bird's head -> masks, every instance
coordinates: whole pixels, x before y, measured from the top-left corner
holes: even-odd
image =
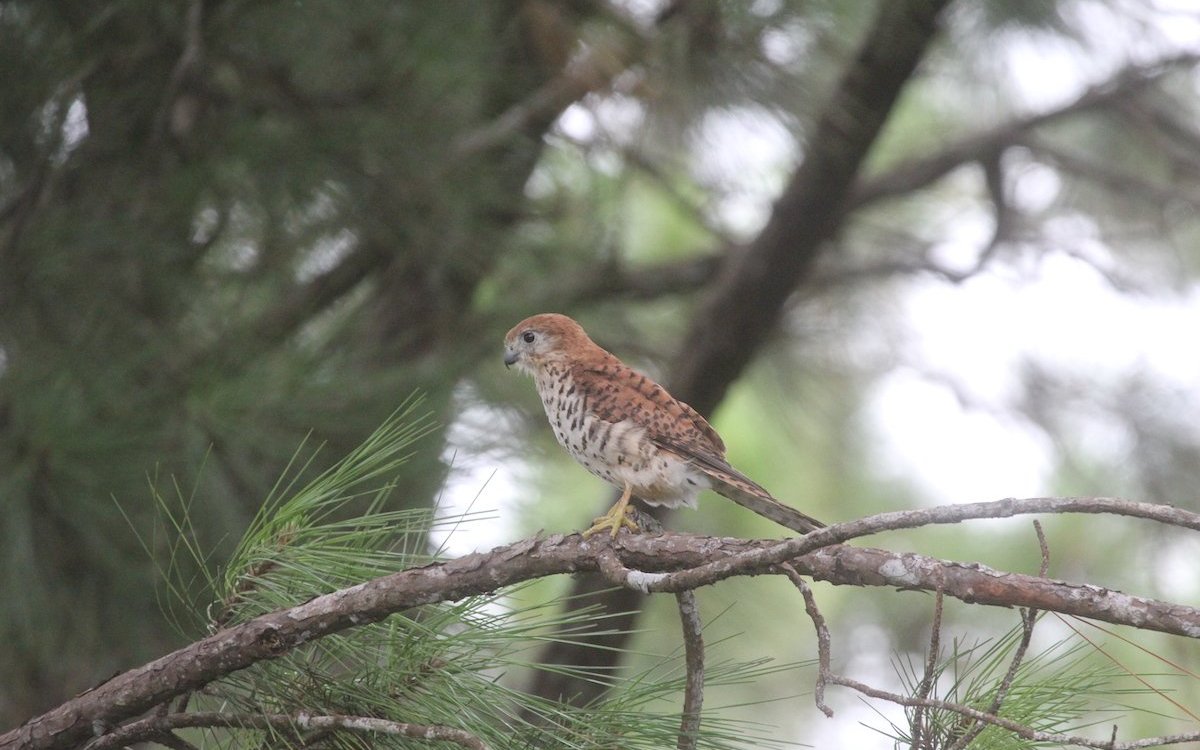
[[[532,316],[520,322],[506,333],[504,362],[506,366],[515,366],[525,374],[535,375],[547,365],[579,358],[594,349],[598,349],[578,323],[563,314],[545,313]]]

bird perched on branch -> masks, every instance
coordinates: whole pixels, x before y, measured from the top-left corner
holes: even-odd
[[[584,532],[585,536],[608,530],[615,537],[621,527],[638,528],[628,514],[630,497],[635,496],[652,505],[695,507],[697,494],[707,488],[785,527],[804,534],[825,525],[772,497],[766,490],[733,468],[726,460],[724,442],[706,420],[690,406],[674,398],[659,384],[621,362],[617,357],[595,344],[577,322],[560,314],[540,314],[525,319],[506,333],[504,362],[532,376],[557,441],[585,468],[623,491],[617,503]]]

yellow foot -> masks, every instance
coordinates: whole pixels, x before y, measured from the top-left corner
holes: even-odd
[[[585,538],[607,530],[611,530],[611,537],[615,538],[619,530],[624,527],[637,532],[638,527],[631,517],[632,510],[627,504],[620,508],[619,515],[613,512],[618,510],[618,506],[614,506],[608,513],[595,519],[590,527],[581,533]]]
[[[620,498],[610,509],[606,514],[594,520],[593,525],[581,533],[585,538],[605,530],[611,530],[611,537],[615,539],[619,530],[624,526],[635,532],[638,527],[629,516],[629,505],[632,489],[627,483]]]

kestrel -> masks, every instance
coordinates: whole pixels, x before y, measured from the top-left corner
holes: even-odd
[[[637,528],[627,514],[630,498],[636,496],[651,505],[695,507],[698,493],[709,488],[741,505],[796,532],[805,533],[825,525],[772,497],[766,490],[733,468],[726,460],[724,442],[706,420],[690,406],[672,397],[662,386],[594,343],[576,321],[560,314],[540,314],[525,319],[510,330],[505,337],[505,363],[531,375],[559,444],[590,472],[622,490],[620,500],[583,533],[587,536],[609,529],[614,538],[621,527]]]

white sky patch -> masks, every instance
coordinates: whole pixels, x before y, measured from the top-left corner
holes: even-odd
[[[619,0],[613,3],[645,28],[651,27],[658,15],[662,12],[666,5],[665,0]]]
[[[575,103],[566,108],[559,117],[556,123],[556,128],[568,137],[577,141],[588,141],[595,137],[597,126],[595,116],[590,109],[579,103]]]
[[[430,544],[441,551],[445,557],[454,558],[477,551],[485,551],[516,540],[516,515],[519,511],[518,486],[514,472],[498,464],[493,470],[473,462],[471,468],[461,468],[455,463],[452,468],[453,474],[436,502],[437,519],[461,518],[460,522],[441,522],[430,532]],[[456,461],[456,456],[448,455],[445,460]]]
[[[1156,567],[1156,579],[1162,595],[1170,601],[1181,602],[1194,602],[1200,595],[1200,570],[1195,563],[1200,557],[1200,540],[1192,537],[1173,540],[1159,551]]]
[[[468,406],[460,412],[460,416],[449,428],[442,460],[452,468],[436,506],[438,518],[464,516],[462,523],[438,526],[431,532],[431,545],[442,548],[444,556],[453,557],[489,549],[517,539],[517,518],[520,511],[520,473],[529,468],[513,456],[499,451],[478,450],[478,431],[496,423],[497,415],[485,406]]]
[[[769,216],[772,202],[782,188],[788,172],[797,159],[797,144],[786,126],[776,117],[764,111],[748,108],[716,110],[705,115],[693,138],[693,149],[704,156],[696,166],[697,178],[702,184],[721,185],[723,193],[716,207],[721,219],[732,231],[749,236],[761,229]]]
[[[59,161],[65,161],[66,157],[86,139],[90,133],[87,114],[87,108],[82,97],[77,97],[70,104],[63,124],[62,141],[59,152],[56,156]]]
[[[1068,22],[1084,41],[1083,46],[1050,34],[1008,34],[1000,50],[1006,69],[1016,84],[1012,88],[1030,110],[1048,109],[1062,104],[1079,95],[1086,88],[1108,78],[1123,66],[1131,64],[1145,65],[1177,54],[1194,52],[1200,44],[1200,20],[1194,0],[1117,0],[1111,3],[1081,2],[1070,5]]]
[[[1149,4],[1159,12],[1168,15],[1169,22],[1157,24],[1156,30],[1168,44],[1179,50],[1194,49],[1200,39],[1200,15],[1196,11],[1195,0],[1157,0]]]
[[[1010,199],[1016,209],[1024,213],[1036,215],[1048,209],[1061,193],[1062,179],[1056,171],[1048,166],[1029,160],[1027,152],[1023,149],[1011,149],[1009,154],[1005,154],[1005,166],[1009,171],[1009,179],[1012,184],[1012,194]],[[1017,163],[1014,157],[1023,158],[1024,163]]]
[[[1077,47],[1069,42],[1045,35],[1032,36],[1022,35],[1013,35],[1002,48],[1005,61],[1005,68],[1017,83],[1014,88],[1029,111],[1038,111],[1051,109],[1079,95],[1089,83],[1082,73],[1080,67],[1080,55]]]
[[[1008,496],[1029,496],[1041,494],[1050,469],[1044,438],[1031,428],[964,406],[948,388],[935,384],[912,372],[900,372],[886,378],[876,387],[869,408],[876,431],[884,446],[880,456],[884,471],[896,477],[915,481],[929,505],[957,502],[972,502]]]
[[[1052,470],[1051,448],[1040,431],[1003,414],[1017,393],[1022,362],[1035,361],[1101,386],[1136,371],[1153,373],[1159,380],[1182,388],[1200,381],[1200,347],[1179,345],[1193,339],[1200,326],[1200,288],[1174,299],[1146,298],[1117,292],[1089,263],[1053,252],[1042,259],[1034,275],[1009,278],[988,272],[956,286],[932,281],[916,284],[902,303],[904,328],[910,332],[907,359],[916,366],[900,369],[878,383],[869,401],[870,421],[882,443],[880,454],[887,473],[912,477],[932,502],[960,502],[1044,493]]]
[[[767,29],[762,35],[760,45],[764,56],[774,64],[783,67],[794,65],[800,61],[808,51],[814,40],[812,32],[808,28],[798,24],[790,24],[785,28],[777,28]]]
[[[904,708],[889,702],[867,698],[849,688],[829,686],[826,693],[826,703],[836,712],[832,720],[815,711],[801,713],[805,723],[796,726],[794,735],[815,748],[867,748],[891,749],[894,744],[879,732],[888,729],[889,721],[901,726],[906,725]],[[896,676],[892,659],[895,646],[888,632],[875,625],[856,626],[840,639],[834,634],[834,648],[849,656],[848,663],[838,664],[838,656],[835,651],[832,669],[849,677],[886,690],[904,693],[904,687]]]

